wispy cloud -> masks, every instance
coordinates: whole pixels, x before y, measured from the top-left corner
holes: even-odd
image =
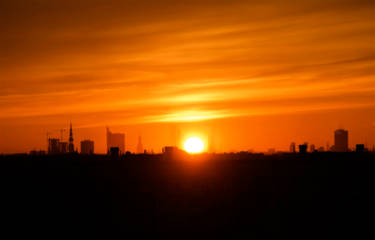
[[[1,39],[0,49],[2,53],[0,59],[1,83],[0,96],[1,118],[115,111],[131,113],[134,121],[162,121],[199,120],[248,115],[256,113],[281,113],[302,108],[297,102],[305,101],[312,104],[305,109],[339,108],[368,105],[374,90],[374,70],[375,56],[374,41],[373,1],[295,1],[286,5],[284,1],[114,1],[96,1],[89,1],[25,1],[3,1],[1,6],[4,12],[0,18]],[[261,111],[244,105],[264,102]],[[197,105],[202,109],[198,114]]]

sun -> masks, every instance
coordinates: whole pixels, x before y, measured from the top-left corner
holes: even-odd
[[[184,149],[189,153],[200,153],[202,152],[204,148],[204,144],[202,140],[200,138],[196,137],[191,137],[187,139],[184,144]]]

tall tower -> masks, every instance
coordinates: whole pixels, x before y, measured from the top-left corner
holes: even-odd
[[[335,140],[334,150],[337,152],[347,152],[348,150],[348,131],[343,129],[339,129],[334,132],[334,142]]]
[[[124,154],[125,152],[125,134],[119,133],[112,133],[107,126],[107,153],[109,153],[112,147],[118,147],[119,149],[121,154]]]
[[[72,123],[70,123],[70,127],[69,140],[69,145],[68,147],[69,153],[73,153],[74,151],[73,135],[72,127]]]

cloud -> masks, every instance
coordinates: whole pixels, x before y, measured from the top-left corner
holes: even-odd
[[[2,1],[1,6],[0,29],[3,35],[0,41],[0,65],[1,81],[0,96],[1,118],[88,113],[123,112],[131,119],[126,122],[199,120],[257,114],[280,113],[302,109],[318,111],[318,109],[368,106],[375,91],[373,87],[375,52],[373,45],[373,1],[292,1],[287,4],[283,1],[186,1],[40,1]],[[113,115],[121,122],[125,115]]]

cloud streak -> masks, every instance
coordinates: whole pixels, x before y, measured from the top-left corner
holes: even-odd
[[[220,0],[180,1],[164,0],[160,1],[132,0],[125,1],[83,0],[79,1],[14,0],[0,2],[0,29],[2,36],[0,40],[0,119],[6,126],[16,119],[37,118],[45,116],[74,116],[86,125],[110,122],[133,124],[163,122],[200,121],[213,119],[274,114],[287,114],[294,111],[324,111],[328,109],[354,109],[373,108],[375,92],[374,79],[375,71],[374,24],[373,13],[375,8],[373,0],[280,1],[228,1]],[[84,119],[84,115],[98,115],[102,113],[103,117]]]

